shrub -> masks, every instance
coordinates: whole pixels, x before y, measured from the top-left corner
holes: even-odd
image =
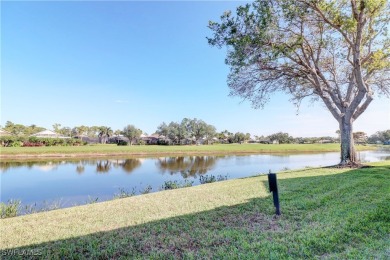
[[[114,199],[124,198],[134,196],[136,193],[134,186],[131,192],[126,190],[123,188],[119,188],[119,193],[114,195]]]
[[[123,140],[118,140],[117,145],[120,146],[127,146],[128,144],[129,143]]]
[[[191,187],[193,185],[193,181],[190,181],[186,180],[183,182],[179,182],[175,180],[176,181],[165,181],[163,185],[162,186],[162,190],[168,190],[182,188],[187,187]]]
[[[10,200],[6,203],[0,203],[0,208],[1,218],[8,218],[17,216],[18,214],[21,202],[20,200]]]
[[[158,145],[170,145],[170,144],[169,140],[159,139],[157,142]]]
[[[23,143],[24,140],[25,142],[25,138],[24,137],[10,136],[2,136],[4,137],[0,137],[0,142],[3,147],[21,147]]]
[[[29,205],[25,205],[23,208],[22,213],[25,214],[31,214],[40,212],[42,211],[38,208],[36,203]]]
[[[147,194],[151,192],[152,191],[152,187],[153,186],[149,185],[144,188],[145,189],[140,190],[140,193],[143,194]]]
[[[6,136],[2,136],[4,137],[0,137],[0,142],[1,146],[6,147],[28,147],[51,146],[74,146],[85,145],[88,143],[87,142],[72,138],[68,139],[56,138],[40,138],[32,136],[32,137],[7,136]]]
[[[223,181],[228,179],[228,175],[225,176],[221,175],[213,176],[215,175],[205,175],[203,176],[204,175],[200,176],[199,180],[201,184],[212,183],[212,182]]]
[[[217,181],[224,181],[228,179],[228,174],[224,176],[222,175],[218,175],[217,177]]]
[[[24,142],[22,146],[25,147],[37,147],[44,146],[44,144],[39,142],[32,142],[26,141],[28,142]]]
[[[16,141],[18,140],[15,141],[11,143],[10,143],[9,147],[19,147],[23,146],[23,142],[21,141]]]
[[[92,204],[97,203],[99,198],[97,196],[96,198],[88,196],[88,199],[86,200],[86,204]]]
[[[209,176],[207,175],[203,176],[200,176],[199,180],[201,184],[212,183],[212,182],[216,182],[216,177],[212,175]]]

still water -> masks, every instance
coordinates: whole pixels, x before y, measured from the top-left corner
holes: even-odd
[[[67,207],[79,204],[84,204],[95,200],[102,201],[112,199],[114,195],[119,193],[120,189],[128,191],[134,191],[138,194],[150,185],[152,192],[160,190],[165,181],[193,181],[193,185],[199,184],[200,175],[226,176],[230,179],[252,176],[261,173],[265,173],[271,170],[275,172],[286,169],[334,165],[339,162],[339,153],[322,153],[318,154],[272,155],[208,156],[163,157],[153,158],[86,159],[74,160],[55,160],[14,162],[1,160],[0,164],[1,182],[1,202],[6,202],[11,199],[21,200],[24,205],[46,205],[54,202],[62,207]],[[390,159],[390,151],[365,151],[358,154],[363,162],[372,162],[381,160]]]

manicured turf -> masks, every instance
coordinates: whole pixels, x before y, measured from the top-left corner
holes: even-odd
[[[78,146],[72,147],[68,146],[42,147],[4,147],[0,148],[0,156],[4,157],[43,156],[92,156],[123,155],[150,155],[173,154],[227,154],[250,153],[269,153],[324,152],[329,152],[340,151],[340,144],[282,144],[278,145],[268,144],[218,144],[220,145],[180,146],[161,146],[151,145],[135,146],[99,145]],[[357,146],[357,150],[373,150],[378,148],[375,146]]]
[[[351,169],[319,168],[286,172],[278,174],[282,216],[275,218],[272,198],[267,190],[267,177],[263,176],[233,180],[181,189],[166,191],[105,202],[0,220],[1,241],[0,246],[0,255],[7,260],[12,252],[17,259],[17,253],[37,254],[46,259],[68,259],[89,258],[93,259],[144,258],[170,259],[175,258],[202,259],[224,259],[228,258],[251,259],[389,259],[390,253],[390,160],[379,163],[373,163],[371,168]]]

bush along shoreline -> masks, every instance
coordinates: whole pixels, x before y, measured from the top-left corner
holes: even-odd
[[[0,138],[0,143],[2,147],[40,147],[44,146],[48,147],[53,146],[76,146],[87,145],[87,142],[83,141],[79,139],[71,138],[45,138],[33,137],[7,136],[3,136],[1,137]]]

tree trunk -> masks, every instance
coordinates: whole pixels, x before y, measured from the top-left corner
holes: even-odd
[[[341,120],[339,127],[340,127],[341,143],[341,160],[340,165],[345,165],[352,164],[356,163],[356,155],[354,146],[353,133],[353,128],[352,119],[347,120],[344,116]]]

